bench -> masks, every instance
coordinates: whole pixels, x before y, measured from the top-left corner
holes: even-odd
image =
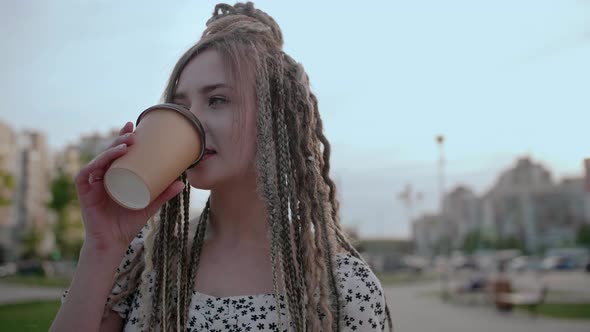
[[[548,289],[547,287],[543,287],[533,290],[526,290],[504,294],[500,294],[498,300],[504,303],[512,305],[527,306],[531,314],[535,316],[537,315],[537,309],[539,305],[543,304],[547,295]]]

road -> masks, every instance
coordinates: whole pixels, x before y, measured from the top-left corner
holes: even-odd
[[[528,314],[518,313],[503,314],[496,312],[493,308],[485,306],[473,306],[442,303],[439,298],[433,295],[440,288],[437,283],[426,285],[391,287],[385,289],[396,332],[424,332],[428,331],[445,332],[579,332],[590,332],[590,321],[578,321],[543,318],[531,318]]]
[[[0,304],[1,304],[30,301],[35,300],[52,300],[59,299],[63,291],[61,289],[41,287],[25,286],[7,283],[0,283]]]

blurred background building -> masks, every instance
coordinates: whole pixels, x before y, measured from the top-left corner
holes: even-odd
[[[87,163],[110,144],[118,134],[118,130],[113,130],[103,135],[97,133],[81,137],[78,143],[67,145],[63,150],[54,152],[49,150],[46,137],[43,133],[32,130],[25,130],[18,132],[6,123],[0,122],[0,262],[10,261],[33,256],[46,257],[56,250],[56,228],[62,217],[68,225],[58,228],[66,234],[66,238],[82,239],[83,233],[79,213],[74,197],[73,179],[83,165]],[[65,184],[70,202],[66,208],[59,207],[60,212],[51,206],[55,204],[54,196],[60,196]]]
[[[532,254],[540,254],[549,248],[575,245],[576,235],[581,226],[590,223],[590,194],[588,190],[589,174],[586,165],[582,176],[575,178],[565,178],[556,182],[547,168],[528,157],[518,158],[515,164],[500,175],[491,189],[479,196],[466,186],[459,186],[444,196],[442,212],[435,215],[426,215],[413,220],[413,236],[418,253],[427,256],[432,256],[439,252],[441,245],[445,240],[445,234],[450,234],[449,243],[452,249],[461,250],[516,248]]]

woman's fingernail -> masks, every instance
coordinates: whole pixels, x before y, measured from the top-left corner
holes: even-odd
[[[128,144],[123,143],[118,145],[115,147],[115,149],[120,150],[124,149],[127,145]]]

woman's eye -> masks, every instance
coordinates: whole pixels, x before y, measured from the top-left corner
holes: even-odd
[[[227,102],[227,99],[221,96],[213,96],[209,98],[208,103],[209,106],[215,106],[223,104]]]

